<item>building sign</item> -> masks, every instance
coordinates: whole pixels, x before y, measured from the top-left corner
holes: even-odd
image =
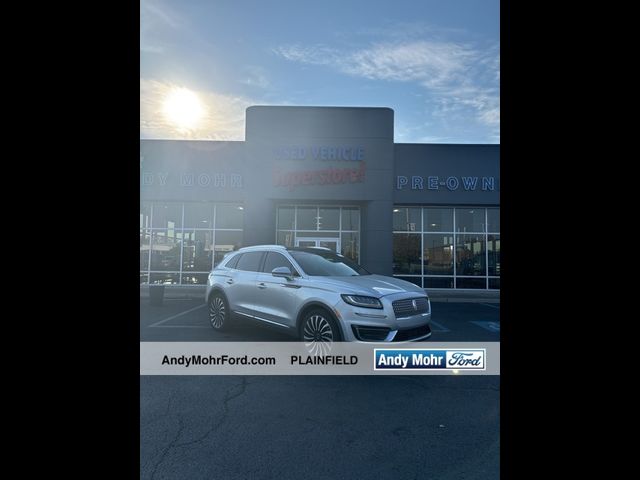
[[[199,173],[187,172],[171,174],[167,172],[143,172],[141,176],[141,181],[143,186],[156,186],[163,187],[169,185],[178,185],[182,187],[225,188],[242,188],[243,184],[242,175],[231,173]]]
[[[309,146],[297,145],[280,146],[273,149],[276,160],[285,161],[302,161],[306,160],[324,162],[329,161],[341,163],[336,166],[302,170],[287,168],[291,163],[284,165],[275,165],[273,169],[273,185],[277,187],[285,187],[292,192],[297,186],[347,184],[364,182],[366,169],[365,156],[365,150],[363,146],[335,145],[315,145]],[[358,162],[356,167],[344,167],[342,162]]]
[[[273,152],[275,156],[276,160],[303,160],[307,159],[311,160],[330,161],[328,160],[341,161],[360,161],[364,160],[364,146],[297,146],[293,146],[282,146],[274,148]]]
[[[328,185],[358,183],[364,182],[365,177],[366,165],[364,161],[360,161],[358,167],[354,168],[330,168],[314,170],[302,170],[290,171],[275,167],[273,171],[273,184],[277,187],[286,187],[292,192],[297,186],[320,185]]]
[[[491,176],[486,177],[470,176],[450,176],[446,177],[438,176],[410,176],[398,175],[396,178],[396,190],[408,189],[415,190],[435,190],[446,189],[450,191],[455,191],[461,189],[467,191],[495,191],[496,184],[495,177]]]

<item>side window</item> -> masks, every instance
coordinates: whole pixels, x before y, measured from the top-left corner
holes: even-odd
[[[259,266],[264,252],[250,252],[244,253],[238,261],[236,267],[239,270],[248,271],[252,271],[256,272],[259,271]]]
[[[296,270],[288,259],[281,254],[276,252],[268,252],[262,272],[269,273],[274,269],[278,267],[288,267],[295,277],[299,275]]]
[[[240,255],[236,255],[230,260],[226,263],[225,267],[233,269],[235,269],[239,259],[242,255],[241,253]]]

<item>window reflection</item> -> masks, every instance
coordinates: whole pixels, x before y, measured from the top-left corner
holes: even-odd
[[[424,234],[424,252],[423,256],[424,270],[424,275],[453,275],[453,235],[431,234]]]
[[[297,230],[317,230],[317,221],[318,211],[317,207],[298,207],[297,210],[296,226]]]
[[[422,223],[421,218],[422,216],[420,208],[398,207],[393,208],[393,231],[416,231],[418,232],[422,230]]]
[[[318,224],[319,230],[340,230],[340,208],[324,208],[319,208]]]
[[[342,230],[354,230],[359,231],[360,227],[360,210],[357,208],[342,207]]]
[[[458,234],[456,238],[456,271],[457,275],[486,275],[485,260],[485,241],[483,235],[471,234]]]
[[[217,204],[215,214],[215,228],[218,229],[222,228],[227,229],[243,229],[244,208],[242,205],[234,204]]]
[[[456,216],[456,231],[464,233],[467,232],[485,232],[485,208],[476,208],[464,209],[458,208],[455,210]]]
[[[213,231],[198,231],[184,232],[184,241],[182,267],[183,271],[210,271],[212,266],[213,235]]]
[[[154,284],[168,284],[166,285],[174,284],[178,284],[180,276],[178,272],[164,272],[160,273],[151,273],[149,283]]]
[[[500,235],[488,235],[488,275],[493,276],[500,276]]]
[[[425,208],[424,211],[425,231],[432,232],[453,232],[453,208]]]
[[[417,234],[394,233],[393,236],[393,274],[422,274],[421,259],[421,236]]]
[[[227,252],[242,248],[244,212],[242,204],[215,204],[211,202],[146,202],[141,202],[140,219],[141,226],[149,226],[140,229],[140,273],[141,283],[155,282],[193,284],[203,284],[214,263],[220,261]]]
[[[295,227],[294,223],[295,207],[278,207],[278,217],[277,221],[278,229],[283,230],[293,230]]]
[[[215,255],[214,262],[214,266],[219,264],[227,253],[237,250],[242,247],[243,239],[243,231],[216,231],[215,236],[215,245],[214,249]]]
[[[341,238],[341,254],[357,262],[358,261],[359,243],[359,233],[342,233]]]
[[[146,229],[151,228],[151,202],[142,202],[140,210],[140,229]]]
[[[179,270],[180,252],[181,241],[177,238],[172,230],[165,230],[163,231],[153,231],[151,238],[151,270],[164,271],[175,270]]]
[[[500,209],[496,208],[488,208],[487,211],[487,231],[493,233],[500,232]]]
[[[414,263],[416,256],[415,251],[417,242],[422,241],[422,254],[419,259],[423,268],[423,280],[424,288],[459,288],[500,289],[500,272],[500,208],[468,207],[418,207],[394,206],[393,213],[393,231],[411,231],[414,222],[416,231],[420,230],[418,218],[423,217],[422,232],[412,239],[406,234],[394,234],[394,274],[398,276],[411,273],[419,273]]]
[[[140,271],[147,271],[149,266],[150,242],[150,232],[147,230],[140,230]]]
[[[166,202],[162,203],[154,203],[152,216],[153,218],[153,228],[162,228],[173,229],[182,227],[182,203],[173,203]]]
[[[191,228],[208,229],[213,227],[213,205],[210,203],[185,203],[184,208],[184,224],[185,228]]]
[[[456,277],[456,288],[461,289],[486,289],[486,278],[466,278]]]

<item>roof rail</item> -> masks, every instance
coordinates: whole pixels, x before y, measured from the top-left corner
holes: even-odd
[[[259,248],[269,248],[286,249],[286,247],[281,245],[251,245],[253,246],[248,246],[238,249],[238,251],[243,250]]]

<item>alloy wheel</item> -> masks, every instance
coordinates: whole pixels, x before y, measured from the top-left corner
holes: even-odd
[[[318,314],[308,317],[304,325],[303,332],[303,339],[309,353],[313,355],[323,355],[331,351],[331,347],[334,339],[334,334],[332,326],[327,319]]]
[[[224,302],[221,297],[217,296],[209,303],[209,315],[211,324],[213,328],[218,329],[222,327],[224,323],[226,314],[226,310]]]

